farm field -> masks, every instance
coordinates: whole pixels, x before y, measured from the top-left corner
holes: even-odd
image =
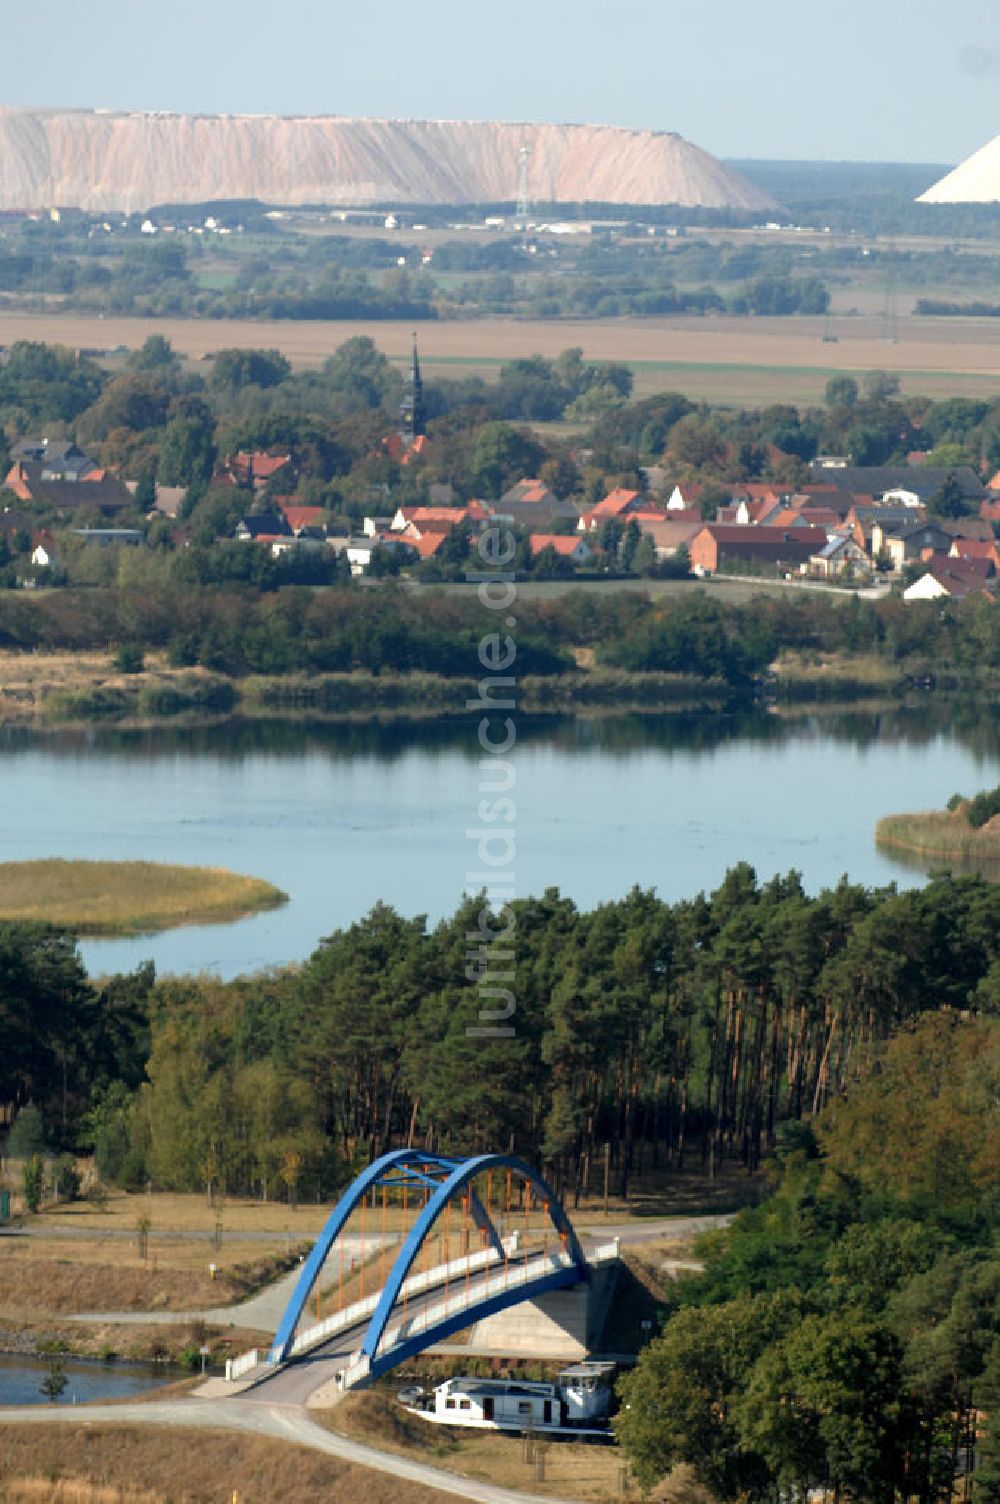
[[[874,312],[871,316],[791,319],[704,317],[700,318],[522,321],[497,319],[423,324],[418,333],[426,373],[453,376],[477,374],[489,379],[503,361],[532,353],[552,356],[569,347],[580,346],[587,360],[625,360],[635,371],[637,396],[674,388],[694,397],[725,403],[819,399],[830,375],[882,369],[898,373],[906,390],[934,396],[990,394],[1000,390],[1000,326],[992,319],[899,318],[895,342],[884,339],[884,320]],[[408,359],[413,328],[409,321],[344,322],[104,318],[69,315],[0,314],[0,345],[26,338],[61,343],[77,349],[112,351],[121,346],[136,348],[153,332],[162,332],[182,355],[197,361],[224,347],[277,347],[299,368],[318,367],[344,339],[367,334],[394,360]]]

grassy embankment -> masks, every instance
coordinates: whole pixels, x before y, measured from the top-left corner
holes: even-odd
[[[241,1504],[264,1504],[272,1499],[305,1500],[321,1499],[331,1504],[351,1504],[362,1498],[369,1504],[444,1504],[449,1495],[276,1439],[227,1432],[88,1424],[75,1417],[64,1424],[5,1426],[0,1431],[0,1504],[160,1504],[182,1500],[189,1504],[214,1504],[237,1497]]]
[[[348,1395],[330,1412],[314,1412],[314,1418],[337,1434],[452,1471],[460,1476],[533,1493],[600,1502],[618,1497],[622,1457],[616,1447],[561,1441],[544,1445],[544,1478],[539,1478],[534,1461],[526,1461],[522,1437],[440,1427],[407,1414],[395,1401],[390,1390],[376,1388]]]
[[[180,866],[138,861],[121,862],[50,859],[0,864],[0,922],[42,921],[60,925],[79,934],[118,935],[145,933],[183,925],[229,921],[285,903],[287,895],[266,882],[217,868]]]

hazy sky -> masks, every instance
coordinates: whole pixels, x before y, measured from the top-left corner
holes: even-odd
[[[994,0],[722,0],[347,0],[102,0],[6,0],[4,21],[4,80],[0,103],[213,112],[308,113],[607,122],[677,131],[719,156],[955,162],[1000,132],[1000,2]]]

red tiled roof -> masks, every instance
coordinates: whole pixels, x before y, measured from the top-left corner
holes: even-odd
[[[576,535],[548,534],[530,534],[529,539],[529,545],[532,556],[536,556],[546,548],[551,547],[557,555],[571,557],[579,546],[582,540]]]
[[[588,518],[599,519],[619,516],[638,500],[639,495],[637,491],[619,487],[614,489],[606,495],[604,499],[593,507],[588,514]]]
[[[290,454],[278,455],[271,455],[264,452],[248,452],[240,451],[231,459],[229,468],[242,479],[247,479],[252,461],[253,479],[262,482],[268,480],[282,468],[289,463],[291,458]]]
[[[731,490],[731,494],[734,500],[746,499],[750,500],[778,502],[789,494],[787,490],[770,483],[756,483],[748,482],[734,485]]]
[[[995,540],[972,539],[958,537],[953,540],[949,554],[954,559],[982,559],[996,561],[998,557],[997,545]]]
[[[825,529],[810,526],[780,527],[761,526],[753,528],[741,525],[706,524],[705,530],[719,543],[779,543],[791,539],[796,542],[813,542],[821,547],[827,542]]]
[[[293,532],[298,532],[305,528],[322,526],[325,514],[322,507],[316,506],[303,506],[293,505],[281,502],[280,506],[281,510]]]
[[[990,561],[974,559],[957,559],[939,555],[929,560],[926,571],[953,596],[959,597],[979,591],[984,591],[990,572]]]
[[[800,509],[799,516],[805,521],[815,526],[828,527],[835,527],[841,522],[840,514],[833,509],[817,507],[804,507]]]
[[[441,530],[428,530],[415,537],[411,535],[405,535],[404,541],[415,550],[422,559],[432,556],[441,546],[448,534],[447,530]]]
[[[554,493],[539,478],[528,478],[519,482],[506,493],[503,499],[522,504],[532,504],[548,502]]]
[[[654,510],[637,510],[630,515],[630,519],[642,524],[656,522],[701,523],[703,519],[700,509],[696,507],[679,508]]]

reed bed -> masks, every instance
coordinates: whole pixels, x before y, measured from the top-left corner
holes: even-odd
[[[265,881],[235,874],[221,868],[192,867],[137,861],[113,862],[78,860],[44,859],[35,861],[0,863],[0,921],[41,921],[59,925],[82,935],[122,935],[152,932],[181,925],[226,922],[287,902],[287,895]]]

